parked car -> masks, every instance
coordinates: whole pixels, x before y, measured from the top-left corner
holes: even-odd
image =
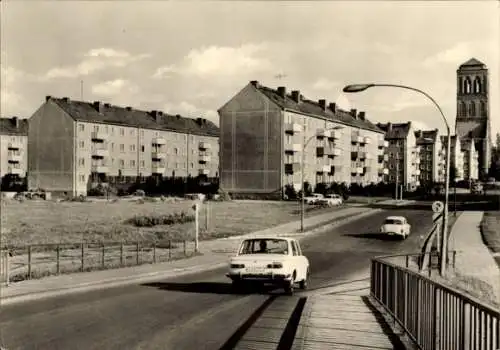
[[[483,185],[480,183],[473,183],[471,187],[471,193],[474,194],[481,194],[484,190]]]
[[[230,258],[229,266],[229,270],[226,276],[232,280],[232,285],[235,290],[239,290],[250,283],[269,284],[283,288],[287,294],[293,294],[295,284],[298,284],[299,288],[306,289],[309,275],[309,260],[302,253],[300,245],[296,239],[284,237],[261,237],[242,240],[236,256]]]
[[[385,234],[389,236],[398,236],[403,239],[406,239],[410,235],[411,229],[411,225],[408,223],[406,218],[402,216],[388,216],[384,221],[380,229],[380,233]]]
[[[312,195],[304,197],[304,200],[306,204],[317,204],[320,199],[324,198],[324,196],[322,194],[318,193],[313,193]]]
[[[318,199],[317,204],[324,205],[333,206],[337,206],[342,205],[343,201],[342,197],[336,194],[327,194],[322,198]]]

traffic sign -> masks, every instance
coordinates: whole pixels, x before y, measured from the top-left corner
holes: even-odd
[[[432,209],[434,213],[441,213],[444,209],[444,203],[440,201],[434,201],[432,205]]]

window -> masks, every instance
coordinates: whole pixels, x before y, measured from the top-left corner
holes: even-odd
[[[141,137],[144,137],[144,130],[141,130],[140,133]]]
[[[111,151],[114,151],[114,143],[111,143]]]
[[[98,132],[99,130],[99,126],[98,125],[94,125],[93,130],[95,131],[93,132]]]
[[[122,152],[123,153],[125,148],[124,145],[125,144],[120,144],[120,152]]]
[[[136,149],[135,144],[133,144],[129,146],[129,148],[131,152],[135,152]]]
[[[130,132],[130,136],[134,136],[135,134],[135,130],[131,129]]]
[[[120,128],[120,136],[124,136],[125,132],[124,128]]]
[[[130,160],[130,165],[131,167],[135,167],[136,165],[136,161],[134,160]]]
[[[86,182],[85,181],[85,175],[79,175],[79,181],[82,183]]]
[[[120,167],[124,167],[125,163],[126,162],[122,159],[120,159],[119,162]]]
[[[82,132],[85,130],[85,125],[83,124],[79,124],[79,131]]]
[[[191,164],[191,168],[194,168],[194,163],[191,162],[190,166]]]
[[[178,169],[179,168],[179,164],[177,161],[175,164],[175,168]]]
[[[291,242],[292,252],[293,255],[296,256],[298,255],[297,246],[296,248],[295,242]]]
[[[145,166],[145,161],[143,160],[142,159],[140,163],[142,168],[146,167]]]
[[[82,141],[79,141],[79,148],[84,148],[85,147],[85,143],[82,139]]]
[[[475,102],[473,101],[471,101],[469,107],[469,115],[471,116],[475,116],[476,114]]]
[[[114,135],[114,127],[111,127],[111,135]]]
[[[248,239],[243,242],[240,252],[240,254],[288,254],[288,242],[283,239]]]
[[[174,148],[174,154],[177,155],[178,153],[178,148]]]
[[[85,164],[85,158],[79,158],[79,164],[80,166],[84,166]]]
[[[141,145],[141,152],[145,152],[145,146],[143,145]]]
[[[105,129],[105,131],[107,134],[109,129],[107,125],[106,124]]]

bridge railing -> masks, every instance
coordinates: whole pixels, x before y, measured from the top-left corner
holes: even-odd
[[[402,266],[386,261],[388,257],[380,257],[371,260],[371,294],[405,331],[408,335],[420,349],[481,350],[500,350],[500,311],[454,289],[434,281],[419,273]]]

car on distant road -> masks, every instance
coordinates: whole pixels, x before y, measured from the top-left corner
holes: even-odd
[[[306,289],[308,281],[310,264],[308,258],[303,255],[299,242],[296,239],[287,237],[269,237],[265,237],[249,238],[242,241],[236,255],[230,258],[229,266],[229,270],[226,276],[232,280],[232,285],[236,292],[243,289],[243,287],[252,284],[257,284],[261,285],[270,284],[284,289],[287,294],[293,294],[295,284],[298,284],[300,289]]]
[[[318,199],[317,204],[324,205],[333,206],[337,206],[342,205],[343,201],[342,197],[336,194],[327,194],[322,198]]]
[[[406,218],[402,216],[388,216],[384,221],[380,229],[380,234],[385,234],[389,236],[398,236],[403,239],[406,239],[410,235],[411,231],[411,226],[408,222]]]
[[[306,204],[318,204],[318,201],[324,198],[324,197],[322,194],[318,193],[313,193],[309,196],[304,197],[304,200]]]

